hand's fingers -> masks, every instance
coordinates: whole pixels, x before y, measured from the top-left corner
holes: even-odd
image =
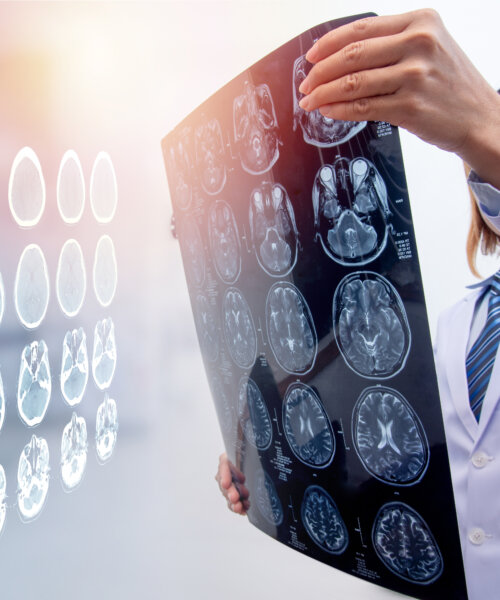
[[[395,66],[352,73],[341,78],[319,86],[300,101],[300,106],[304,109],[310,111],[329,104],[388,95],[393,94],[402,86],[402,70],[397,64]]]
[[[322,115],[334,119],[348,121],[385,121],[397,126],[405,127],[405,114],[408,114],[408,110],[415,112],[415,106],[413,109],[405,107],[406,103],[402,102],[397,93],[393,95],[381,96],[369,98],[363,98],[346,102],[340,102],[333,104],[324,106],[319,109]]]
[[[229,505],[229,508],[234,512],[243,516],[246,515],[246,510],[244,506],[241,501]]]
[[[232,482],[232,475],[230,465],[230,463],[225,454],[222,454],[219,460],[219,464],[218,471],[215,477],[219,484],[222,490],[227,490],[231,486]]]
[[[244,483],[246,479],[244,474],[232,463],[229,460],[228,462],[234,482],[235,481],[236,481],[240,483]]]
[[[355,42],[372,38],[393,35],[402,32],[413,21],[415,13],[407,13],[402,15],[370,17],[363,19],[357,20],[333,30],[327,33],[316,42],[306,55],[306,59],[310,62],[315,63],[323,59],[327,56],[337,52],[346,46]]]
[[[246,499],[249,497],[250,493],[247,487],[243,484],[236,482],[233,484],[237,491],[238,491],[240,499]]]
[[[349,74],[394,64],[402,58],[405,48],[402,35],[396,35],[389,37],[384,37],[355,42],[350,44],[334,54],[328,56],[316,64],[302,83],[299,89],[301,93],[308,94],[319,85],[332,81]]]

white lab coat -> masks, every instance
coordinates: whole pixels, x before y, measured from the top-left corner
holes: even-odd
[[[481,292],[482,287],[467,296],[442,314],[439,320],[435,352],[435,356],[444,422],[468,589],[469,600],[495,600],[500,598],[500,351],[497,355],[478,424],[470,408],[465,365],[467,344],[476,301]]]

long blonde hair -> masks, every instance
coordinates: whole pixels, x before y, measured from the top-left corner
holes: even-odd
[[[471,217],[466,245],[467,259],[468,264],[471,271],[476,277],[481,277],[476,267],[476,259],[478,248],[483,255],[494,254],[500,244],[498,236],[488,227],[483,218],[476,203],[474,196],[470,188],[469,189],[471,204]],[[467,177],[472,169],[466,164],[464,164]]]

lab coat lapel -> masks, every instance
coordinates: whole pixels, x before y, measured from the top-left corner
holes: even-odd
[[[478,435],[478,424],[470,408],[467,379],[465,365],[467,344],[470,330],[470,326],[477,296],[475,294],[467,297],[459,304],[450,321],[447,325],[451,331],[447,353],[446,362],[447,378],[449,383],[452,399],[457,413],[474,442]]]
[[[479,442],[481,437],[486,429],[491,418],[499,402],[500,394],[500,353],[498,350],[484,400],[479,423],[479,430],[477,442]]]

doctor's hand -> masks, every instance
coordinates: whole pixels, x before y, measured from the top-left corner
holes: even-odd
[[[227,501],[228,508],[234,512],[241,515],[245,515],[250,506],[249,499],[249,492],[244,484],[245,480],[244,474],[234,465],[229,460],[225,452],[219,458],[218,470],[215,478],[219,484],[220,489]]]
[[[486,181],[500,188],[500,98],[484,79],[445,28],[438,14],[430,8],[400,15],[365,18],[332,30],[317,41],[305,56],[314,65],[299,89],[305,96],[299,105],[307,111],[318,109],[324,116],[334,119],[353,121],[386,121],[409,130],[425,141],[457,154],[464,160]]]

